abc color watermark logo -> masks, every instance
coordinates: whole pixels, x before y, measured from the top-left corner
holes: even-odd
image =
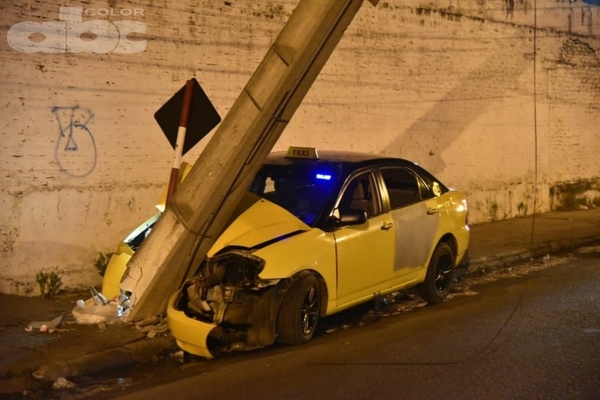
[[[99,54],[114,53],[134,53],[146,51],[146,40],[132,40],[128,39],[128,34],[146,34],[146,23],[132,20],[120,20],[112,22],[98,19],[83,22],[83,9],[79,7],[59,7],[59,21],[39,23],[26,21],[14,25],[8,30],[7,37],[8,43],[14,50],[25,53],[35,53],[39,52],[52,53],[71,53],[86,52]],[[85,16],[136,16],[143,15],[143,9],[123,9],[115,13],[113,9],[86,9]]]

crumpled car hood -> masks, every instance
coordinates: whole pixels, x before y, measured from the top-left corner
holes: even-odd
[[[248,193],[232,216],[232,221],[226,229],[220,236],[207,254],[210,258],[221,250],[229,246],[238,246],[246,248],[251,248],[271,240],[300,231],[307,231],[312,228],[283,208],[269,201]]]

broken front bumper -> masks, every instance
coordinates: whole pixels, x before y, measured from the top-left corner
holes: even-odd
[[[183,350],[191,354],[210,359],[214,357],[209,348],[208,342],[211,331],[218,327],[217,325],[196,320],[189,317],[183,312],[175,309],[175,304],[182,292],[179,289],[169,300],[167,308],[167,313],[169,325],[172,334],[176,340],[178,346]]]

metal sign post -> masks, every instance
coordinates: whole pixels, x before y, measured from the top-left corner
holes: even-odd
[[[170,176],[166,200],[165,207],[169,204],[170,200],[174,194],[176,190],[178,182],[180,168],[183,154],[183,150],[189,117],[189,113],[193,94],[193,90],[194,84],[193,80],[188,80],[186,84],[182,109],[177,134],[176,144],[174,150],[175,152]]]

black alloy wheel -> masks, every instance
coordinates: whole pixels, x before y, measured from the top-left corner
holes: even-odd
[[[437,246],[432,255],[426,275],[425,281],[419,285],[419,294],[424,300],[430,303],[438,303],[444,300],[450,292],[454,278],[454,267],[455,259],[452,249],[445,243],[441,242]]]
[[[320,313],[321,299],[318,279],[313,275],[306,275],[297,280],[286,294],[279,311],[277,325],[277,332],[281,343],[293,345],[301,344],[310,340],[313,336],[317,326]]]

